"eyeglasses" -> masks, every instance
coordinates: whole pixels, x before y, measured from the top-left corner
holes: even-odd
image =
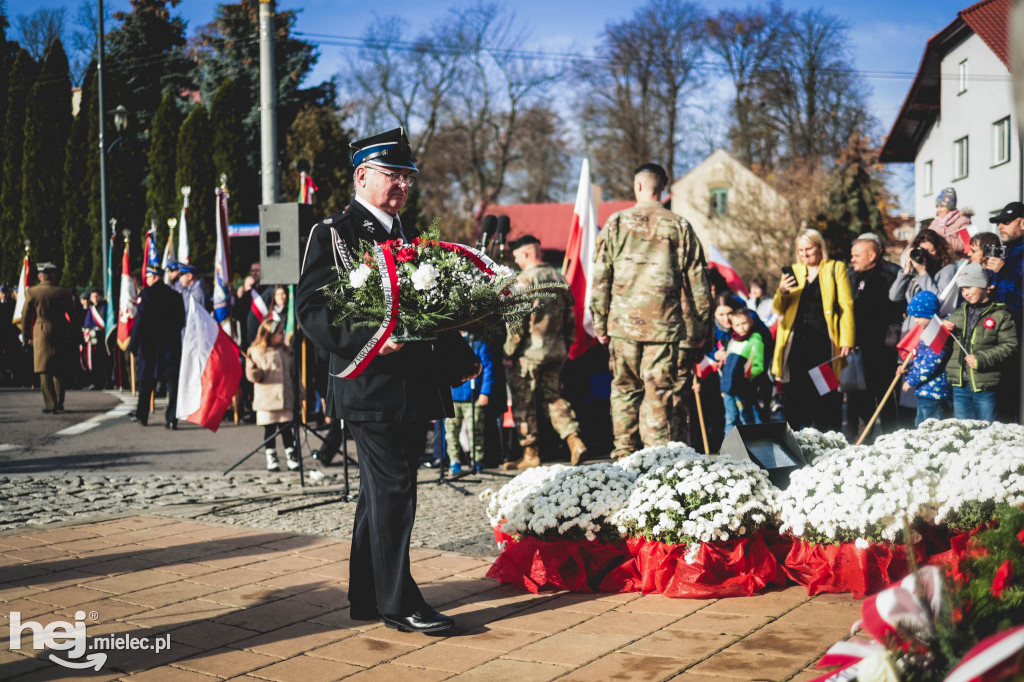
[[[403,185],[407,188],[412,188],[416,182],[416,178],[412,176],[404,176],[397,173],[384,171],[372,166],[367,166],[368,169],[379,173],[387,177],[391,183],[401,186]]]

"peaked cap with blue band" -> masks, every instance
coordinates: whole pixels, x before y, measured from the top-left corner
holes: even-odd
[[[350,147],[353,151],[352,156],[353,167],[357,167],[363,163],[372,162],[376,165],[392,168],[404,168],[414,171],[418,171],[407,136],[403,127],[399,127],[390,131],[350,143]]]

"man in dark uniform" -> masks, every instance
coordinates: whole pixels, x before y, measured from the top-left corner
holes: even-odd
[[[51,263],[39,263],[37,267],[39,283],[28,290],[21,322],[22,333],[25,341],[33,346],[34,370],[39,375],[44,402],[43,413],[63,413],[66,384],[75,362],[78,335],[81,322],[79,310],[71,290],[54,285],[56,266]]]
[[[418,233],[411,225],[403,226],[397,215],[406,202],[417,170],[404,130],[400,128],[352,144],[356,196],[345,211],[319,222],[310,232],[296,299],[299,324],[311,342],[331,353],[327,405],[334,420],[344,419],[356,443],[360,480],[351,551],[349,588],[350,616],[353,620],[382,620],[387,627],[404,631],[432,632],[452,628],[453,620],[427,605],[410,573],[409,547],[416,506],[416,473],[422,449],[422,431],[426,420],[454,415],[449,387],[459,385],[481,371],[474,354],[456,331],[443,334],[436,340],[402,343],[389,340],[361,373],[348,379],[338,377],[371,341],[377,329],[332,324],[333,315],[321,288],[337,279],[335,268],[350,260],[355,261],[360,239],[377,242],[418,237]]]
[[[134,419],[144,426],[148,424],[150,398],[159,380],[167,385],[168,404],[165,413],[165,426],[169,429],[177,429],[176,408],[177,386],[181,355],[182,331],[185,324],[185,310],[181,294],[173,290],[163,282],[161,268],[149,264],[145,271],[146,286],[140,294],[129,349],[138,357],[138,401]]]

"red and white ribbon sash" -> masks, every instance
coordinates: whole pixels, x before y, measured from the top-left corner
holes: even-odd
[[[100,330],[105,329],[106,325],[105,321],[102,315],[100,315],[95,305],[89,305],[89,311],[91,316],[94,322]]]
[[[381,277],[385,308],[384,317],[376,332],[356,355],[347,367],[335,376],[341,378],[353,378],[359,375],[377,355],[390,337],[397,323],[399,304],[399,288],[398,275],[393,252],[379,244],[374,247],[374,255]]]

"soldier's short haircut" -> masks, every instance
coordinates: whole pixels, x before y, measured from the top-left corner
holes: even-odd
[[[646,175],[656,182],[655,186],[655,190],[662,190],[668,185],[668,177],[666,172],[663,167],[655,163],[647,163],[638,167],[634,172],[634,177],[642,174]]]

